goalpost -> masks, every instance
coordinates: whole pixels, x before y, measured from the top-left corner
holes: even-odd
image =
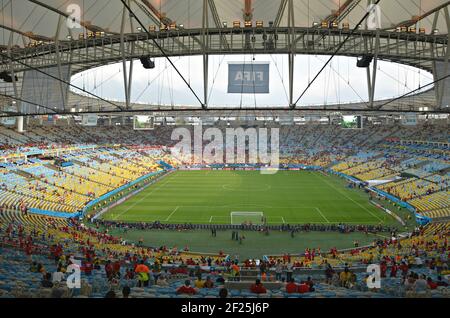
[[[232,211],[231,213],[230,211],[231,220],[231,224],[234,225],[240,225],[244,223],[256,225],[260,225],[264,224],[264,213],[262,212],[239,211]]]

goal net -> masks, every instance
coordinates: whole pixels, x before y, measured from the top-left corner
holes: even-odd
[[[264,213],[262,212],[258,212],[238,211],[234,211],[230,213],[231,217],[231,224],[235,225],[248,224],[259,225],[264,224],[265,219],[264,217]]]

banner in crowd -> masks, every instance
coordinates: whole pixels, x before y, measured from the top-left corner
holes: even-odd
[[[402,125],[409,126],[416,126],[417,124],[417,115],[415,114],[407,114],[402,118],[401,123],[402,121]]]
[[[2,125],[9,126],[14,126],[16,123],[16,118],[14,117],[3,117],[5,118],[0,118],[0,122]],[[4,109],[5,112],[17,112],[17,107],[13,106],[5,106]]]
[[[87,126],[97,126],[98,119],[98,115],[96,114],[87,114],[82,116],[82,125]]]

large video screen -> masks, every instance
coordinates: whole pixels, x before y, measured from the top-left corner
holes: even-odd
[[[361,129],[363,128],[363,124],[362,117],[361,115],[345,115],[347,116],[342,116],[341,127],[347,129]]]
[[[134,129],[137,130],[150,130],[154,129],[154,116],[142,115],[135,115],[134,118]]]
[[[237,62],[229,62],[228,67],[228,93],[249,94],[267,94],[270,92],[269,87],[269,62],[255,62],[248,64]]]

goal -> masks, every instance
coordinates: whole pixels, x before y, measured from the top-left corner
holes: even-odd
[[[234,211],[230,213],[231,219],[231,224],[234,225],[239,225],[245,223],[250,223],[256,225],[260,225],[264,223],[264,213],[262,212],[237,211],[236,211]]]

